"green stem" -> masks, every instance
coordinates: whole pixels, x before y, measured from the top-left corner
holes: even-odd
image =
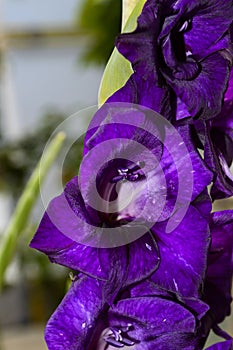
[[[18,239],[20,235],[25,228],[28,222],[29,217],[40,191],[40,186],[50,168],[60,151],[65,138],[65,133],[61,132],[56,135],[56,136],[51,142],[48,147],[43,156],[43,162],[39,161],[28,182],[17,204],[8,226],[1,241],[0,252],[0,293],[2,291],[5,275],[6,269],[11,261],[17,248]]]

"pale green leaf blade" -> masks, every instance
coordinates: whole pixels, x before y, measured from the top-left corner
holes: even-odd
[[[126,59],[118,52],[116,48],[115,48],[109,60],[104,72],[99,91],[99,105],[102,105],[114,92],[118,90],[123,86],[124,86],[127,81],[133,72],[130,62]],[[137,3],[128,19],[123,31],[124,32],[131,32],[136,29],[137,21],[138,17],[141,13],[146,0],[138,0],[138,3]]]

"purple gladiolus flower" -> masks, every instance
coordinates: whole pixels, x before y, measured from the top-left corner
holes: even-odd
[[[152,108],[170,120],[175,117],[179,119],[189,116],[202,119],[209,119],[220,113],[223,98],[227,85],[232,57],[229,30],[230,25],[233,19],[233,6],[231,0],[219,0],[194,1],[180,0],[176,1],[168,0],[164,1],[148,0],[145,5],[141,14],[138,19],[138,25],[134,32],[119,35],[116,45],[121,54],[125,56],[132,64],[134,72],[124,87],[115,93],[108,101],[113,102],[130,102],[140,104]]]
[[[133,288],[129,288],[116,298],[115,303],[111,305],[106,304],[102,293],[103,283],[87,277],[81,277],[73,282],[68,293],[49,321],[46,330],[45,336],[49,349],[54,350],[62,349],[89,350],[99,350],[111,348],[123,348],[127,346],[135,350],[142,350],[163,349],[176,350],[180,349],[195,350],[202,349],[210,331],[208,314],[209,306],[200,300],[192,298],[181,301],[176,298],[174,294],[161,289],[149,279],[141,283],[136,284]],[[231,349],[232,340],[228,339],[227,341],[214,345],[212,349]]]
[[[207,165],[213,172],[214,176],[213,185],[211,191],[211,196],[214,200],[229,197],[233,195],[233,176],[231,173],[230,167],[233,159],[233,70],[231,73],[228,88],[224,97],[224,103],[220,114],[211,120],[205,122],[199,121],[194,122],[195,132],[198,137],[193,140],[197,147],[204,149],[204,159]]]
[[[201,296],[201,289],[205,273],[209,242],[209,231],[208,224],[211,207],[209,199],[205,192],[206,187],[212,181],[212,176],[190,142],[190,132],[188,124],[179,128],[184,140],[169,150],[168,124],[157,126],[147,109],[115,105],[109,104],[100,109],[93,119],[85,140],[84,156],[80,169],[80,175],[67,184],[63,194],[52,200],[31,243],[31,247],[35,248],[47,254],[52,262],[64,265],[85,275],[75,281],[68,294],[49,322],[46,331],[46,340],[50,349],[92,349],[88,342],[96,349],[96,337],[102,329],[101,322],[112,331],[105,338],[105,342],[120,348],[122,344],[133,345],[138,349],[151,349],[155,346],[162,348],[166,342],[174,342],[176,348],[184,346],[188,349],[188,343],[197,341],[194,335],[196,331],[196,314],[205,314],[208,308],[204,303],[191,301]],[[189,189],[185,188],[182,198],[185,203],[186,197],[193,202],[188,204],[185,214],[169,234],[166,229],[169,221],[182,207],[181,201],[175,211],[179,181],[184,181],[193,178],[193,187]],[[132,287],[149,278],[152,286],[159,286],[160,294],[154,289],[151,298],[144,298],[142,290],[146,287]],[[131,200],[125,204],[125,200],[130,196],[130,189],[134,191]],[[176,300],[191,300],[180,305]],[[109,211],[113,201],[117,206]],[[133,318],[133,328],[127,326]],[[196,311],[192,313],[187,306],[193,307]],[[154,341],[148,341],[153,333]],[[176,135],[172,134],[173,144]],[[184,153],[184,143],[187,147]],[[144,332],[149,338],[145,339]],[[123,239],[120,245],[119,238]],[[174,330],[171,335],[170,328]]]
[[[65,349],[78,349],[97,350],[108,349],[107,345],[117,348],[122,348],[126,346],[135,350],[167,349],[172,350],[184,349],[191,350],[203,349],[205,343],[211,328],[221,336],[226,337],[226,341],[210,346],[208,350],[232,350],[232,339],[216,327],[217,323],[221,322],[229,312],[233,262],[232,258],[233,246],[232,236],[233,218],[233,211],[226,211],[213,214],[210,225],[212,238],[211,248],[209,252],[208,266],[204,289],[204,302],[199,299],[181,297],[177,298],[177,294],[162,288],[153,282],[153,277],[157,275],[157,271],[145,280],[124,289],[117,295],[113,304],[109,305],[103,292],[109,282],[105,282],[82,276],[74,281],[67,295],[47,324],[45,337],[50,350]]]
[[[202,197],[202,193],[211,181],[212,175],[205,167],[200,157],[188,145],[187,149],[188,153],[184,154],[183,142],[176,146],[177,162],[175,163],[167,149],[163,146],[156,136],[157,128],[146,115],[147,109],[139,111],[124,107],[120,112],[110,105],[101,109],[94,118],[91,125],[104,115],[106,119],[98,129],[87,133],[85,155],[81,164],[79,180],[75,178],[68,183],[63,194],[56,198],[51,202],[31,243],[31,247],[41,250],[49,256],[52,261],[102,280],[112,280],[112,289],[109,293],[109,300],[113,299],[118,290],[147,277],[157,270],[154,281],[161,286],[183,296],[198,296],[206,266],[206,260],[209,241],[208,226],[208,217],[211,207]],[[179,200],[194,202],[188,204],[183,217],[175,216],[182,208],[182,202],[177,206],[176,199],[180,181],[193,178],[193,188],[185,188]],[[167,225],[171,217],[179,221],[168,235]],[[148,132],[144,127],[149,125],[154,134]],[[137,119],[139,127],[134,126]],[[100,170],[95,177],[96,168]],[[198,174],[202,174],[200,182]]]
[[[117,40],[117,49],[131,62],[134,73],[122,88],[109,98],[109,102],[100,108],[91,121],[84,142],[83,158],[78,175],[69,181],[61,194],[50,202],[30,246],[46,254],[53,263],[61,264],[76,272],[69,291],[47,324],[45,337],[49,350],[97,350],[126,347],[133,350],[202,350],[211,329],[223,338],[223,342],[210,346],[208,350],[233,350],[232,338],[218,326],[230,312],[233,265],[233,210],[211,213],[212,205],[207,189],[212,182],[212,199],[233,195],[233,176],[228,172],[233,159],[232,72],[227,90],[233,54],[229,28],[233,19],[233,0],[162,0],[147,0],[134,32],[120,35]],[[204,159],[199,155],[198,148],[204,149]]]
[[[86,277],[82,277],[73,283],[68,293],[63,301],[49,321],[47,327],[45,337],[50,350],[66,349],[83,350],[81,349],[93,350],[108,349],[108,345],[114,348],[122,348],[126,346],[135,350],[169,349],[173,350],[182,349],[193,350],[201,348],[203,340],[199,330],[203,319],[208,311],[208,305],[196,299],[187,299],[185,303],[177,300],[174,294],[167,292],[148,280],[124,291],[111,306],[107,305],[102,293],[103,282]]]

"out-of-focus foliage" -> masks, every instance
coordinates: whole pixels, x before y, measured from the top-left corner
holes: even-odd
[[[65,133],[59,132],[50,142],[43,155],[43,159],[39,160],[22,193],[16,206],[13,214],[1,240],[0,253],[0,293],[4,283],[7,268],[17,252],[18,242],[21,235],[26,229],[32,211],[40,192],[40,187],[50,168],[60,152],[65,139]]]
[[[28,313],[28,320],[35,322],[46,322],[56,307],[61,301],[66,291],[66,286],[68,278],[68,269],[50,263],[46,256],[28,248],[28,244],[25,244],[25,239],[27,242],[27,237],[23,236],[19,243],[18,258],[20,266],[24,274],[24,281],[26,285],[29,301],[27,313]],[[30,240],[36,229],[37,225],[33,225],[28,228],[26,235]]]
[[[41,156],[44,147],[55,127],[63,120],[63,116],[55,114],[51,114],[44,117],[38,129],[29,134],[27,134],[17,141],[8,142],[1,139],[0,148],[0,190],[8,191],[12,194],[14,198],[17,198],[22,191],[27,179]]]
[[[97,64],[106,64],[110,56],[113,49],[116,36],[120,33],[121,27],[121,16],[122,0],[83,0],[82,8],[78,15],[77,22],[78,28],[85,34],[90,38],[89,46],[83,57],[84,61]]]
[[[18,198],[28,178],[42,154],[44,148],[49,138],[58,125],[64,120],[64,116],[57,114],[50,114],[43,118],[39,127],[30,134],[26,135],[20,140],[12,142],[5,142],[0,139],[0,191],[8,192],[16,199]],[[77,164],[81,158],[82,150],[82,140],[78,140],[70,151],[65,163],[63,171],[64,182],[68,180],[78,172]]]

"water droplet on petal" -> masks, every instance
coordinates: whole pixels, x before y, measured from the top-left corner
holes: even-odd
[[[152,251],[152,249],[151,245],[150,245],[146,243],[147,244],[145,244],[147,249],[151,251]]]
[[[173,281],[176,291],[178,292],[179,291],[177,283],[175,279],[173,277]]]

